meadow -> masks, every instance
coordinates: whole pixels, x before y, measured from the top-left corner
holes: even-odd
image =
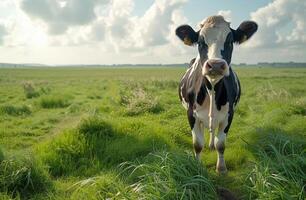
[[[240,199],[306,199],[306,68],[274,68],[236,67],[235,69],[241,81],[242,89],[242,97],[236,110],[233,123],[226,142],[225,158],[229,172],[225,175],[219,175],[215,173],[216,152],[207,149],[208,131],[205,130],[206,145],[200,163],[193,158],[192,140],[186,114],[178,98],[178,82],[186,69],[165,67],[147,68],[76,68],[0,68],[0,199],[58,199],[65,200],[84,199],[88,200],[101,199],[228,199],[233,195]]]

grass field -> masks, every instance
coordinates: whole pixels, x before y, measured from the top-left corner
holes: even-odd
[[[206,146],[202,156],[202,163],[197,162],[192,156],[192,140],[185,112],[179,101],[177,91],[178,81],[186,69],[179,68],[50,68],[8,69],[2,68],[0,74],[0,199],[170,199],[216,199],[221,195],[227,196],[227,189],[241,199],[305,199],[306,177],[306,68],[236,68],[242,87],[242,94],[226,144],[225,158],[229,172],[223,177],[215,173],[216,153],[208,150],[207,145],[208,134],[205,129]]]

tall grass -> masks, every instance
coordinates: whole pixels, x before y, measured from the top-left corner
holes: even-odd
[[[118,169],[119,176],[116,176],[112,173],[89,178],[78,182],[71,187],[73,191],[71,196],[78,199],[83,198],[86,193],[86,199],[159,199],[168,200],[177,199],[191,199],[204,200],[217,199],[216,190],[213,183],[209,177],[207,171],[203,168],[202,164],[196,161],[192,155],[187,153],[173,153],[165,151],[148,154],[144,159],[131,162],[125,162],[119,165]]]
[[[0,193],[7,194],[12,197],[21,197],[22,199],[26,199],[35,194],[39,193],[44,192],[51,188],[52,184],[47,174],[43,168],[41,164],[29,158],[23,159],[18,159],[13,158],[9,159],[3,159],[0,163]]]
[[[106,199],[131,199],[129,200],[138,199],[137,195],[128,184],[123,182],[123,180],[118,177],[115,173],[103,173],[101,175],[85,179],[77,182],[70,187],[69,190],[71,193],[69,199],[73,200],[76,199],[85,199],[89,200]]]
[[[31,114],[31,110],[29,106],[24,105],[20,106],[8,105],[3,105],[1,106],[0,107],[0,114],[4,114],[14,116],[24,116],[29,115]]]
[[[69,106],[70,104],[68,97],[62,96],[49,95],[47,96],[42,96],[39,100],[38,102],[41,107],[44,108],[50,109],[55,108],[63,108]]]
[[[165,152],[148,154],[144,161],[128,162],[121,164],[122,174],[123,176],[127,176],[127,178],[131,183],[131,187],[138,195],[139,199],[197,199],[199,200],[203,199],[216,199],[217,197],[216,190],[213,183],[210,179],[206,170],[201,163],[194,159],[194,156],[189,153],[171,153],[163,151]]]
[[[30,99],[31,98],[39,97],[40,95],[47,94],[50,92],[50,88],[48,87],[43,87],[37,88],[34,84],[33,82],[29,81],[23,83],[23,88],[25,96]]]
[[[23,85],[24,95],[25,93],[26,98],[31,98],[38,97],[40,95],[38,91],[36,89],[33,83],[31,82],[24,82]]]
[[[154,134],[143,134],[150,131],[146,126],[139,130],[142,137],[133,136],[128,134],[126,131],[128,129],[127,124],[120,125],[118,121],[114,120],[110,121],[100,116],[95,115],[84,119],[81,122],[76,128],[64,132],[54,139],[38,146],[37,153],[44,163],[48,165],[50,172],[53,176],[60,176],[70,174],[78,174],[82,169],[85,176],[85,171],[92,175],[101,169],[115,166],[122,162],[135,159],[146,155],[156,148],[168,147],[168,142],[163,141],[162,137]]]
[[[258,161],[251,172],[248,177],[248,183],[249,185],[251,198],[264,199],[281,199],[285,200],[290,199],[304,200],[306,196],[305,192],[306,186],[305,180],[306,174],[306,148],[305,142],[291,141],[286,137],[282,136],[275,136],[270,138],[271,142],[267,143],[257,150]]]
[[[137,88],[134,88],[133,91],[125,91],[121,90],[120,95],[120,103],[126,107],[126,114],[132,116],[141,114],[146,113],[158,113],[164,110],[162,106],[159,102],[158,98],[154,97],[148,93],[140,87]]]

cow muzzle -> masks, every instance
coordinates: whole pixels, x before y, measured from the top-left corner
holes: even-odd
[[[224,76],[228,76],[229,74],[229,67],[226,61],[222,59],[215,58],[213,59],[208,59],[204,64],[202,71],[203,76],[205,76],[210,80],[219,80]]]

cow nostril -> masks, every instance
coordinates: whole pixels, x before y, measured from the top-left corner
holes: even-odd
[[[221,69],[224,70],[226,69],[226,65],[224,63],[222,66],[221,64]]]
[[[211,69],[212,67],[208,62],[207,65],[206,65],[208,69]]]

